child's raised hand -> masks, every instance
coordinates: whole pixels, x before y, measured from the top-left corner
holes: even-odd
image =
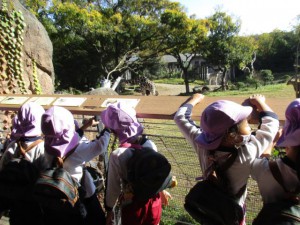
[[[164,190],[160,192],[161,202],[162,202],[162,206],[168,206],[169,204],[169,199],[172,199],[172,197],[170,193],[165,190]]]
[[[194,93],[188,102],[190,104],[194,105],[194,106],[199,103],[203,100],[205,96],[202,94],[196,93],[195,95]]]
[[[250,103],[256,106],[258,111],[260,112],[263,111],[274,111],[267,105],[266,101],[265,96],[260,94],[254,94],[249,97]]]
[[[251,103],[257,106],[258,104],[261,105],[263,103],[265,103],[265,96],[260,94],[253,94],[255,95],[251,95],[249,98]]]

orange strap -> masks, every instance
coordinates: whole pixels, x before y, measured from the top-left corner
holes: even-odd
[[[26,152],[30,151],[33,148],[40,143],[44,141],[43,139],[37,139],[37,140],[30,144],[29,146],[25,147],[24,146],[24,142],[18,141],[17,143],[20,149],[20,153],[24,156],[25,156]]]

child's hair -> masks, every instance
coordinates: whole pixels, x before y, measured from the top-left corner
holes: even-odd
[[[229,128],[227,134],[234,133],[238,134],[239,132],[239,124],[241,123],[236,123],[238,124],[235,124],[231,127]]]

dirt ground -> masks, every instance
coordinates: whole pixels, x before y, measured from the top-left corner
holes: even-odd
[[[185,85],[181,85],[163,84],[157,83],[155,84],[159,95],[162,96],[176,96],[182,93],[185,93],[186,91]],[[192,85],[190,85],[189,90],[190,88],[190,92],[194,91],[192,90],[194,86]]]

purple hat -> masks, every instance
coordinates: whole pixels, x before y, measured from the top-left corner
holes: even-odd
[[[282,147],[288,147],[299,146],[300,144],[300,98],[297,98],[297,99],[291,102],[287,108],[285,114],[286,120],[283,129],[283,133],[279,139],[277,143],[277,146]]]
[[[220,145],[223,138],[229,128],[245,119],[250,115],[252,111],[252,107],[248,106],[243,106],[234,102],[226,100],[221,100],[213,103],[206,107],[201,116],[201,120],[200,124],[202,132],[196,139],[196,141],[199,145],[208,150],[216,149]]]
[[[80,128],[78,121],[75,119],[74,120],[74,122],[75,130],[81,129]]]
[[[14,119],[13,123],[13,127],[11,135],[12,139],[17,139],[21,137],[32,137],[39,136],[42,134],[41,127],[41,118],[44,112],[45,112],[44,108],[40,105],[34,102],[30,102],[22,105]]]
[[[62,107],[57,106],[53,106],[44,113],[42,117],[42,130],[45,136],[45,149],[49,154],[61,157],[65,156],[68,152],[78,145],[79,141],[79,137],[75,130],[74,120],[73,116],[70,111]]]
[[[108,128],[114,131],[118,137],[120,143],[123,143],[127,141],[131,138],[136,136],[142,133],[143,131],[143,127],[138,121],[136,117],[136,111],[131,107],[126,106],[125,104],[120,102],[120,103],[109,105],[106,110],[104,110],[101,114],[101,120],[104,125]]]

